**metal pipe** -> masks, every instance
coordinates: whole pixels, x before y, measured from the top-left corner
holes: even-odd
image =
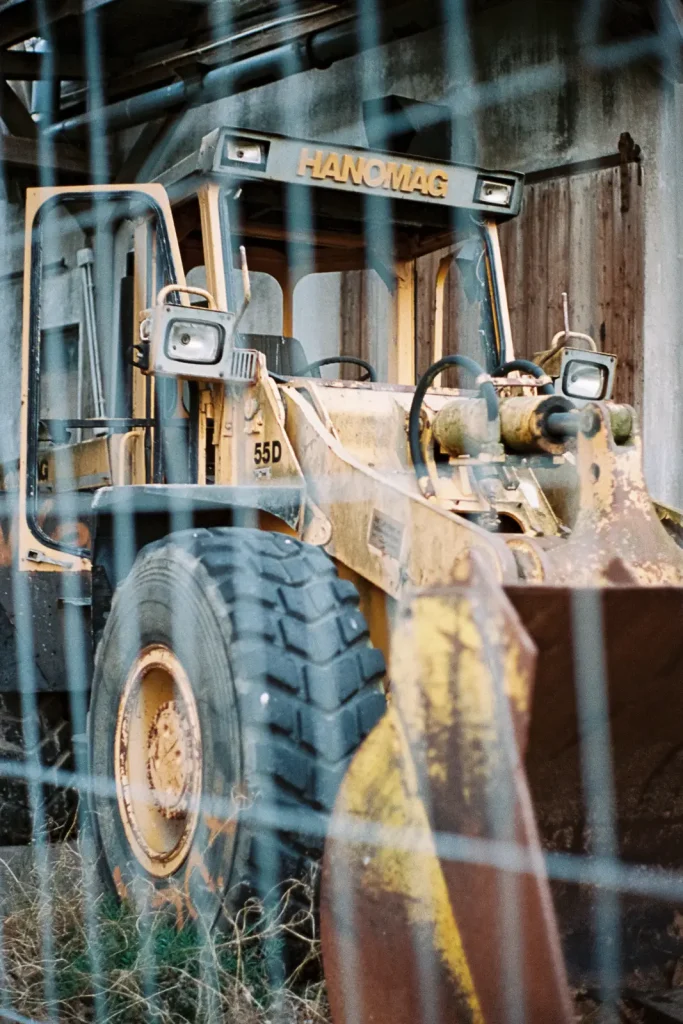
[[[546,430],[552,437],[560,439],[572,436],[577,436],[579,429],[580,414],[575,410],[566,412],[553,412],[549,414],[546,420]]]
[[[97,323],[95,309],[95,292],[92,271],[94,256],[92,249],[86,248],[78,251],[77,256],[77,261],[82,273],[84,313],[85,330],[90,364],[91,382],[95,412],[96,417],[105,417],[105,412],[103,388],[97,332]]]
[[[536,396],[514,397],[501,399],[500,406],[501,437],[507,449],[521,453],[535,453],[562,454],[567,437],[567,428],[572,428],[571,415],[579,415],[569,400],[560,395],[548,396]],[[555,429],[549,429],[549,423],[552,419]]]
[[[47,128],[44,134],[53,139],[59,139],[99,121],[111,132],[145,123],[175,109],[203,104],[243,91],[262,86],[305,71],[328,69],[333,63],[370,48],[359,32],[358,19],[354,19],[316,32],[237,62],[212,69],[197,80],[176,82],[101,108],[68,118]],[[443,20],[441,5],[417,5],[412,0],[388,14],[374,43],[380,45],[408,36],[435,26]]]

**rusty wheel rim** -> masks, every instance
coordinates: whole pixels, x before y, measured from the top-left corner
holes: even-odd
[[[201,733],[196,703],[189,678],[175,654],[166,645],[152,645],[142,651],[131,668],[119,705],[115,735],[114,768],[119,812],[128,841],[137,859],[147,872],[158,878],[168,877],[178,870],[189,853],[198,823],[202,773]]]

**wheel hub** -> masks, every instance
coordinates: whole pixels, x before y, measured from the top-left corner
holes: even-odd
[[[197,706],[190,680],[176,655],[167,646],[156,644],[142,650],[130,670],[119,705],[114,746],[114,767],[119,814],[130,846],[139,863],[151,874],[159,878],[169,877],[182,866],[191,848],[199,818],[202,775],[202,746]]]
[[[154,800],[162,815],[169,819],[178,819],[187,815],[189,793],[196,768],[196,757],[190,732],[182,716],[181,706],[177,700],[171,700],[160,705],[149,732],[147,744],[147,775]]]

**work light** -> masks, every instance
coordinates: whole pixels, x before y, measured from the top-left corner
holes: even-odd
[[[167,328],[165,348],[167,356],[171,359],[181,362],[200,364],[214,364],[218,362],[223,350],[226,334],[223,324],[203,322],[199,320],[183,319],[171,319]]]

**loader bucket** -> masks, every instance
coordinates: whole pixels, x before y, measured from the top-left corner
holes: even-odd
[[[567,973],[573,986],[600,985],[595,972],[597,888],[581,881],[580,867],[591,854],[679,869],[683,861],[683,595],[680,588],[624,586],[575,590],[561,587],[508,587],[505,594],[475,561],[468,584],[416,595],[404,611],[393,652],[392,701],[388,714],[359,751],[340,792],[325,856],[322,904],[323,950],[334,1022],[529,1023],[572,1021]],[[651,968],[657,945],[642,940],[648,911],[661,912],[661,905],[639,901],[636,916],[627,898],[621,902],[621,984]],[[576,880],[548,882],[542,852],[575,855]]]
[[[549,849],[582,852],[591,852],[586,788],[589,756],[598,757],[605,784],[614,789],[614,830],[619,856],[624,860],[680,868],[683,862],[683,602],[682,588],[619,586],[593,590],[544,587],[507,587],[507,592],[538,652],[526,758],[526,770],[542,841]],[[599,721],[595,696],[599,689],[605,693],[604,721]],[[609,742],[608,749],[597,749],[597,743]]]
[[[614,946],[614,987],[622,992],[669,990],[673,968],[682,951],[675,924],[681,904],[679,879],[683,860],[683,589],[672,587],[642,587],[624,585],[599,589],[509,588],[507,592],[538,652],[525,766],[542,847],[552,855],[571,858],[573,882],[558,878],[550,883],[570,982],[577,992],[600,988],[600,946],[607,940]],[[604,898],[613,899],[611,933],[599,934],[599,904]],[[581,879],[585,868],[601,864],[594,887]]]
[[[522,1021],[567,1024],[572,1017],[556,924],[522,759],[527,740],[534,674],[534,648],[507,598],[482,564],[473,558],[469,581],[454,587],[418,593],[403,610],[392,653],[392,700],[387,714],[356,755],[340,791],[325,852],[321,909],[324,964],[334,1022],[385,1024]]]

